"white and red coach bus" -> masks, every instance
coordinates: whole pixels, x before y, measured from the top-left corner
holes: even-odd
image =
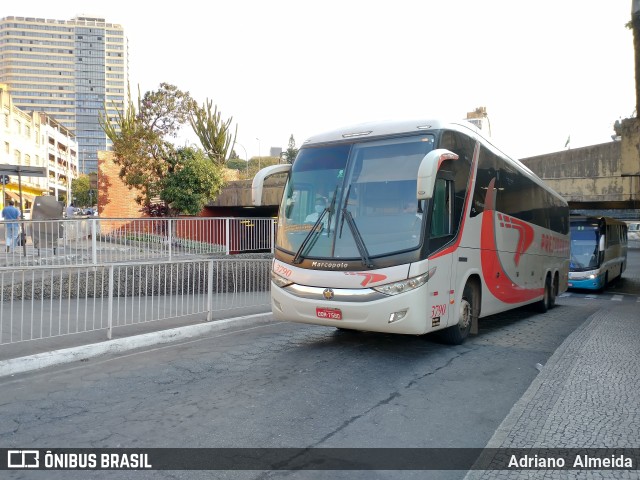
[[[440,330],[449,343],[462,343],[478,318],[535,302],[544,311],[553,306],[557,295],[567,289],[569,262],[569,212],[567,203],[521,163],[505,155],[467,121],[447,123],[437,120],[361,124],[312,137],[303,144],[293,165],[275,165],[261,170],[253,180],[253,203],[260,206],[264,179],[272,173],[289,171],[279,212],[271,290],[272,310],[276,319],[358,330],[407,334],[423,334]]]

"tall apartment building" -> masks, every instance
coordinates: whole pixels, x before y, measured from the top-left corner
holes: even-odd
[[[121,25],[108,23],[102,18],[79,16],[69,20],[59,20],[11,16],[0,19],[0,83],[8,84],[15,106],[27,112],[44,112],[75,135],[79,148],[79,165],[82,173],[97,172],[97,152],[107,150],[110,143],[99,123],[100,114],[106,109],[109,118],[116,117],[116,108],[122,110],[128,101],[128,53],[127,40]]]

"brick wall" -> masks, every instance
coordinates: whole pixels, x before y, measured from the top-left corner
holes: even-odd
[[[121,180],[119,176],[120,167],[113,162],[113,156],[112,152],[99,151],[98,154],[98,202],[99,216],[109,218],[141,218],[146,216],[140,211],[141,207],[135,200],[138,194],[136,190],[129,189]]]

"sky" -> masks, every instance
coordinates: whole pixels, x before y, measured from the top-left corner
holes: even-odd
[[[132,93],[156,90],[163,81],[190,93],[200,104],[211,99],[226,120],[231,117],[238,130],[236,151],[241,158],[268,155],[271,147],[286,149],[292,134],[298,148],[307,137],[346,125],[377,120],[442,118],[458,120],[479,106],[487,107],[493,142],[507,154],[519,158],[563,150],[568,138],[570,149],[610,141],[615,120],[635,115],[633,33],[624,26],[630,18],[632,0],[538,0],[532,3],[509,0],[396,0],[390,3],[367,0],[326,0],[319,2],[296,0],[193,0],[146,2],[115,0],[31,0],[27,2],[1,2],[0,16],[22,16],[66,20],[80,14],[99,16],[123,26],[129,42],[130,82]],[[185,128],[178,142],[196,142],[196,137]]]

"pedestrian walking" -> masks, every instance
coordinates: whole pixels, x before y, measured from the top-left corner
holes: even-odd
[[[72,240],[75,236],[75,226],[72,222],[68,222],[64,224],[65,232],[65,243]],[[67,219],[74,219],[75,211],[74,203],[70,203],[66,208],[66,215]]]
[[[5,224],[6,244],[6,252],[12,251],[17,244],[17,240],[19,232],[19,222],[11,222],[11,220],[17,220],[20,216],[20,211],[14,206],[15,202],[13,200],[9,200],[9,205],[4,207],[2,211],[2,216],[5,221],[10,221]]]

